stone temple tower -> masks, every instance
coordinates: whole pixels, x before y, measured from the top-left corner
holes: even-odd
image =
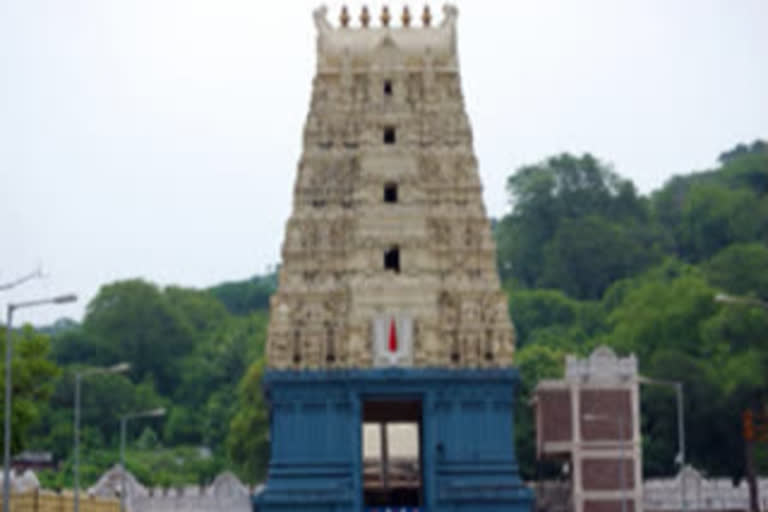
[[[427,7],[416,22],[406,7],[396,28],[385,6],[376,25],[365,7],[355,24],[344,7],[337,27],[328,22],[325,8],[316,9],[317,67],[294,192],[293,212],[287,223],[278,290],[272,298],[267,347],[268,367],[264,381],[271,414],[271,458],[266,488],[253,499],[256,510],[305,511],[357,511],[386,505],[434,511],[527,510],[531,497],[519,480],[512,439],[514,333],[495,267],[495,249],[484,206],[469,122],[462,97],[457,50],[457,9],[446,5],[441,23],[434,22]]]

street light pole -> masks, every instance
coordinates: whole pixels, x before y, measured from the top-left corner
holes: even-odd
[[[131,368],[129,363],[120,363],[114,366],[103,368],[91,368],[75,373],[75,380],[74,413],[74,465],[73,469],[74,475],[74,512],[79,512],[79,447],[80,412],[81,392],[81,382],[83,377],[98,374],[112,374],[126,371]]]
[[[745,471],[750,497],[750,509],[754,511],[759,511],[759,487],[754,466],[753,446],[752,441],[748,440],[745,435]],[[741,305],[755,307],[760,307],[764,309],[768,312],[768,302],[753,297],[737,296],[733,296],[723,293],[718,293],[714,298],[715,302]]]
[[[682,381],[672,381],[659,379],[655,379],[641,376],[638,381],[643,384],[662,386],[666,386],[674,388],[676,395],[677,418],[678,436],[678,453],[676,460],[680,466],[681,496],[681,508],[683,512],[687,511],[686,492],[686,483],[684,471],[685,467],[685,456],[686,450],[684,410],[684,390]]]
[[[74,461],[74,478],[73,482],[74,488],[74,511],[79,512],[79,437],[80,415],[81,380],[83,376],[79,373],[75,373],[75,380],[74,415],[74,451],[73,455]]]
[[[10,512],[9,502],[10,490],[10,455],[11,433],[11,399],[12,401],[11,386],[12,376],[11,372],[12,350],[12,320],[13,312],[15,308],[13,304],[9,304],[7,308],[6,337],[5,376],[4,440],[4,464],[3,497],[3,512]]]
[[[6,283],[0,284],[0,291],[8,290],[35,278],[39,278],[43,277],[42,269],[38,268],[37,270],[31,273],[22,276],[12,281]]]
[[[125,496],[126,492],[126,479],[125,454],[126,430],[127,416],[120,417],[120,459],[121,479],[120,508],[121,512],[125,512],[126,498]]]
[[[12,321],[14,310],[48,304],[63,304],[76,301],[77,297],[72,294],[45,299],[28,301],[16,303],[9,303],[7,307],[6,338],[5,373],[4,442],[3,492],[3,512],[10,512],[10,495],[11,489],[10,485],[11,447],[11,438],[12,426],[11,422],[12,406]]]
[[[687,511],[686,493],[685,462],[685,439],[683,397],[683,383],[678,380],[675,385],[678,419],[678,434],[679,454],[681,473],[680,471],[681,481],[681,508],[683,512]]]
[[[126,512],[126,475],[125,456],[126,432],[127,420],[142,417],[156,417],[165,415],[165,409],[163,408],[156,409],[123,415],[120,419],[120,459],[121,479],[120,508],[121,512]]]
[[[737,304],[747,305],[750,306],[761,307],[768,310],[768,302],[758,299],[750,297],[734,296],[722,293],[717,293],[714,298],[715,302]]]

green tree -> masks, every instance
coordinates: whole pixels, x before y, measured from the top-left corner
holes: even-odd
[[[661,233],[651,221],[648,202],[637,195],[634,185],[589,154],[578,157],[563,153],[534,165],[521,167],[508,179],[507,184],[512,210],[495,225],[501,278],[526,287],[557,287],[578,298],[599,298],[603,290],[613,281],[645,268],[659,259],[657,246],[662,243]]]
[[[763,231],[766,220],[760,214],[762,208],[757,195],[749,189],[732,189],[725,186],[713,184],[703,184],[692,187],[683,206],[679,238],[682,255],[689,261],[699,262],[708,258],[731,244],[756,240]]]
[[[735,244],[729,246],[718,253],[703,266],[706,276],[712,285],[725,292],[740,295],[754,295],[768,301],[768,247],[759,243]]]
[[[166,405],[167,401],[157,394],[151,378],[135,385],[127,376],[116,374],[89,376],[83,379],[81,389],[81,425],[84,431],[90,431],[95,447],[100,449],[109,445],[116,446],[118,442],[119,430],[119,418],[122,414],[154,408]],[[75,373],[80,367],[68,367],[52,382],[54,389],[46,406],[46,413],[41,420],[30,432],[36,440],[36,448],[50,450],[59,458],[69,457],[72,449],[72,426],[74,406],[74,387]]]
[[[522,348],[531,343],[541,344],[554,347],[576,347],[580,341],[599,332],[602,327],[602,309],[598,302],[579,301],[568,297],[561,290],[540,289],[528,290],[509,291],[509,309],[517,334],[517,348]]]
[[[263,356],[266,333],[267,316],[262,313],[254,313],[247,316],[231,318],[199,342],[193,352],[183,360],[181,382],[174,396],[174,409],[165,432],[167,442],[177,442],[182,438],[176,438],[176,433],[188,440],[197,439],[215,450],[224,450],[224,444],[231,419],[236,411],[236,403],[230,398],[236,396],[239,383],[251,363]],[[188,414],[199,415],[202,407],[204,421],[197,421],[192,425],[180,419]],[[175,408],[183,407],[183,412],[176,413]]]
[[[700,324],[717,311],[718,306],[714,301],[715,290],[711,288],[699,270],[693,267],[673,261],[668,262],[641,275],[615,284],[606,294],[604,301],[608,310],[607,320],[609,332],[596,338],[593,344],[607,344],[625,353],[634,352],[643,360],[657,350],[674,346],[691,355],[708,355],[711,348],[704,345],[700,329]]]
[[[730,244],[763,241],[768,234],[768,153],[765,142],[757,141],[750,145],[741,144],[719,156],[720,166],[710,170],[674,177],[652,195],[652,209],[654,216],[664,228],[668,239],[677,256],[685,261],[698,262],[709,258]]]
[[[520,383],[516,399],[515,422],[515,439],[516,451],[521,474],[526,480],[556,476],[559,470],[554,463],[537,463],[536,456],[536,433],[534,429],[534,411],[530,403],[535,387],[540,380],[550,378],[562,378],[565,356],[565,351],[541,345],[532,344],[521,349],[516,353],[516,364],[520,373]]]
[[[637,236],[637,231],[595,216],[588,216],[577,219],[563,219],[553,237],[543,248],[543,257],[544,267],[537,282],[537,286],[550,288],[559,287],[569,295],[582,299],[599,299],[607,288],[614,282],[642,271],[660,260],[660,253],[650,249],[645,240]]]
[[[269,455],[269,421],[261,384],[265,363],[262,359],[252,364],[239,386],[238,395],[238,410],[231,422],[227,443],[230,458],[236,466],[241,478],[250,482],[262,481],[266,474]]]
[[[119,361],[126,361],[132,364],[131,375],[137,380],[152,378],[159,392],[168,396],[178,385],[181,379],[181,362],[194,346],[195,338],[193,329],[185,318],[155,286],[141,280],[129,280],[114,283],[103,287],[88,306],[83,326],[100,346],[100,353],[104,359],[100,363],[109,364]]]
[[[107,361],[109,358],[109,351],[95,340],[91,333],[78,324],[66,330],[52,334],[53,344],[52,342],[51,354],[53,358],[59,365],[64,366],[72,364],[82,364],[88,362],[96,362]]]
[[[13,356],[11,363],[13,399],[11,413],[12,434],[11,441],[11,452],[17,452],[23,450],[27,444],[29,430],[39,419],[44,410],[44,406],[52,392],[51,380],[58,372],[57,366],[47,358],[50,348],[49,337],[37,332],[30,326],[26,326],[12,332]],[[0,330],[0,346],[5,354],[7,339],[7,331],[5,327]],[[0,386],[0,392],[5,393],[4,379]],[[0,419],[5,422],[4,409],[0,414]],[[5,373],[5,358],[0,367]]]
[[[164,288],[162,294],[167,302],[178,314],[182,316],[186,324],[199,336],[215,331],[230,320],[230,315],[223,303],[207,292],[175,286]]]
[[[241,315],[256,311],[267,311],[269,306],[269,299],[277,287],[277,270],[262,276],[255,276],[249,280],[223,283],[209,289],[210,293],[219,300],[232,314]]]
[[[608,344],[623,353],[638,354],[641,373],[653,377],[684,382],[686,392],[686,419],[689,460],[697,467],[714,474],[728,474],[736,478],[741,476],[743,465],[739,421],[741,410],[751,404],[764,402],[768,396],[768,354],[764,346],[764,334],[768,325],[768,314],[761,308],[726,307],[714,301],[715,292],[699,268],[672,260],[645,273],[615,284],[604,296],[609,331],[596,337],[591,344]],[[674,468],[676,416],[673,409],[674,397],[659,390],[643,390],[643,425],[646,468],[647,475],[669,474]]]

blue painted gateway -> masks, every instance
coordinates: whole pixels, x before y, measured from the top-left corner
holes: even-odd
[[[400,15],[402,26],[394,27],[388,8],[381,11],[379,26],[372,26],[370,13],[363,7],[358,25],[344,8],[336,27],[327,20],[325,8],[316,9],[317,63],[294,191],[293,210],[287,223],[277,290],[271,299],[264,387],[271,414],[271,457],[266,485],[253,502],[259,512],[361,512],[365,510],[415,510],[431,512],[529,511],[532,494],[520,483],[513,444],[513,410],[517,373],[513,367],[515,335],[496,269],[495,247],[484,205],[469,121],[464,107],[457,51],[457,9],[448,5],[439,24],[425,8],[418,28],[407,9]]]
[[[259,511],[307,511],[339,512],[371,510],[465,511],[469,512],[526,511],[530,509],[532,494],[520,481],[513,445],[513,408],[517,374],[515,370],[374,369],[326,371],[272,371],[265,376],[265,384],[271,408],[272,456],[267,484],[263,492],[254,498],[254,510]],[[366,486],[363,459],[363,424],[368,422],[415,422],[418,427],[418,483],[393,481],[387,488],[379,485]]]

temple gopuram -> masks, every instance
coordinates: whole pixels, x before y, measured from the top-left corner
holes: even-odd
[[[356,21],[344,7],[337,24],[329,23],[325,7],[313,12],[317,33],[317,66],[295,184],[292,214],[286,224],[278,289],[271,300],[264,388],[270,411],[271,458],[265,487],[253,497],[254,511],[339,512],[370,510],[406,510],[466,512],[528,511],[533,497],[519,478],[513,439],[513,409],[518,376],[513,366],[515,337],[496,269],[495,248],[484,204],[469,122],[463,100],[457,50],[457,8],[447,5],[438,21],[427,7],[414,18],[406,6],[396,24],[385,6],[376,23],[365,6]]]

